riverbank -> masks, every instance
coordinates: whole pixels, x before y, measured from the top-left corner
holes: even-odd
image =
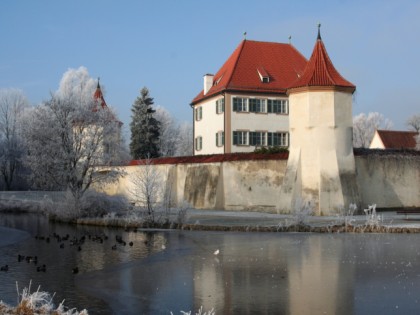
[[[274,214],[257,212],[241,211],[207,210],[189,209],[181,223],[177,221],[177,217],[175,213],[169,216],[169,220],[163,224],[161,221],[151,222],[122,217],[77,219],[77,224],[113,227],[119,227],[127,229],[175,229],[197,231],[254,232],[301,232],[326,233],[420,233],[420,215],[411,215],[407,216],[399,214],[395,211],[378,212],[373,215],[323,216],[314,216],[308,215],[304,217],[294,215]],[[157,218],[161,214],[156,213]]]
[[[91,225],[111,227],[118,227],[128,229],[173,229],[207,231],[276,232],[299,232],[332,233],[420,233],[420,214],[413,214],[407,215],[399,214],[395,211],[381,211],[368,215],[314,216],[300,213],[296,214],[277,214],[248,211],[233,211],[198,209],[187,209],[181,218],[175,208],[170,214],[156,211],[154,215],[155,221],[146,220],[142,215],[131,212],[112,213],[104,217],[98,218],[82,218],[69,222],[82,225]],[[16,213],[27,212],[45,213],[38,202],[11,200],[4,202],[0,201],[0,211]],[[58,217],[54,216],[54,220],[61,221]]]

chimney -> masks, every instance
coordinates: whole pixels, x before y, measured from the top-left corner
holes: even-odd
[[[205,75],[204,76],[204,87],[203,92],[204,90],[204,95],[208,94],[207,93],[211,88],[213,84],[213,80],[214,76],[213,74],[207,74]]]

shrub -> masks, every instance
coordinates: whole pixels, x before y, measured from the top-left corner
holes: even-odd
[[[287,148],[278,146],[272,146],[268,147],[259,147],[254,150],[254,153],[265,154],[271,154],[280,153],[289,152]]]

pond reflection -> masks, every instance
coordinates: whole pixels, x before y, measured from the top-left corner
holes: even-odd
[[[420,234],[340,234],[197,232],[182,231],[124,232],[120,230],[50,224],[46,222],[26,225],[12,220],[6,225],[11,226],[11,222],[34,235],[42,231],[45,235],[55,233],[82,235],[107,235],[109,239],[102,243],[86,241],[81,251],[69,246],[61,250],[58,244],[47,244],[31,238],[23,242],[0,248],[0,265],[5,263],[5,257],[16,257],[17,253],[37,248],[40,257],[46,257],[48,271],[40,276],[30,264],[14,263],[14,270],[0,275],[1,286],[0,290],[1,298],[9,295],[14,299],[9,303],[16,303],[14,281],[25,284],[32,278],[34,284],[41,284],[44,290],[57,293],[69,306],[88,309],[90,314],[171,314],[180,314],[180,311],[198,310],[202,305],[205,311],[214,308],[216,314],[392,314],[396,313],[413,314],[419,313],[420,271]],[[115,251],[111,249],[117,234],[127,242],[134,241],[134,247],[119,245]],[[73,275],[69,272],[76,263],[80,269],[80,274]],[[0,226],[7,221],[0,219]]]

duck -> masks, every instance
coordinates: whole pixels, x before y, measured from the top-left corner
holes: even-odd
[[[37,272],[46,272],[46,266],[44,263],[42,266],[38,266],[37,268]]]
[[[72,269],[72,273],[75,274],[77,274],[79,271],[78,267],[76,267]]]
[[[20,262],[24,260],[25,258],[25,256],[18,254],[18,262]]]
[[[9,267],[7,264],[5,265],[1,267],[0,266],[0,271],[5,271],[6,273],[9,269]]]
[[[131,246],[133,246],[133,242],[131,240],[129,243],[129,246],[133,247]]]

